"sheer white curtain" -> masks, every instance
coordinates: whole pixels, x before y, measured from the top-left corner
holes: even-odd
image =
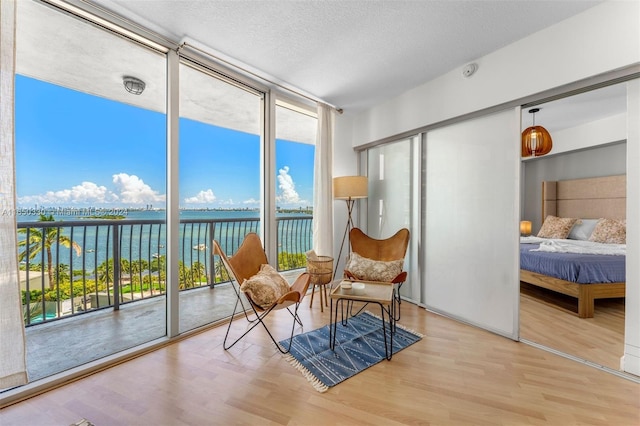
[[[323,104],[318,104],[318,127],[315,150],[314,185],[314,194],[313,243],[314,251],[319,255],[331,256],[333,252],[333,216],[332,179],[333,147],[335,110],[330,106]]]
[[[0,389],[10,388],[27,383],[25,337],[20,295],[17,257],[16,220],[14,215],[15,209],[14,138],[14,113],[15,21],[16,0],[0,0],[0,169]]]

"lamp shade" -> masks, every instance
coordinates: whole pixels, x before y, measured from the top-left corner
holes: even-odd
[[[337,177],[333,179],[333,191],[334,199],[349,199],[366,198],[368,195],[368,182],[366,176],[346,176],[342,177]]]
[[[541,156],[549,153],[552,148],[552,140],[548,131],[543,126],[536,126],[535,121],[535,113],[540,111],[540,108],[534,108],[528,111],[532,114],[533,120],[532,126],[525,129],[522,134],[521,153],[522,157],[537,156]]]
[[[537,156],[548,154],[552,148],[552,139],[548,131],[543,126],[531,126],[524,130],[522,134],[522,157]]]
[[[520,224],[520,233],[523,235],[527,235],[531,234],[532,228],[532,222],[530,221],[521,221]]]

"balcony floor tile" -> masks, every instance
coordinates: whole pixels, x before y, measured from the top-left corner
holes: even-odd
[[[26,328],[27,356],[27,364],[30,381],[35,381],[142,344],[166,336],[166,297],[161,296],[121,305],[119,312],[109,308],[32,326]],[[236,299],[235,292],[229,283],[212,288],[207,287],[180,292],[180,332],[184,332],[212,322],[218,321],[231,315]]]

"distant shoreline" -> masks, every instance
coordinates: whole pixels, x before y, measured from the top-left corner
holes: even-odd
[[[161,212],[166,211],[166,208],[133,207],[111,207],[107,208],[85,207],[39,207],[20,207],[16,209],[14,214],[17,216],[38,216],[39,214],[48,215],[78,216],[91,217],[99,217],[112,216],[117,217],[125,215],[128,212]],[[213,208],[209,207],[205,208],[184,208],[179,208],[180,211],[199,211],[240,212],[259,212],[260,208],[227,208],[217,207]],[[276,208],[276,213],[297,213],[312,214],[314,209],[310,206],[305,207],[291,208]]]
[[[56,221],[93,220],[160,219],[166,216],[166,208],[136,208],[132,209],[124,208],[99,209],[95,208],[55,208],[49,209],[44,208],[17,209],[15,214],[18,223],[37,222],[43,216],[52,216]],[[179,210],[179,217],[187,219],[210,218],[244,218],[249,217],[256,218],[260,217],[260,209],[242,208],[237,209],[227,208],[202,208],[196,209],[184,208]],[[276,216],[313,216],[313,208],[309,208],[276,209]]]

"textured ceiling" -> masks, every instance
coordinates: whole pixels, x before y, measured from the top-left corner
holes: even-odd
[[[269,0],[265,1],[225,0],[93,0],[96,4],[146,27],[176,42],[189,39],[261,71],[274,78],[344,109],[346,113],[356,112],[415,87],[453,69],[596,5],[602,1],[571,0],[535,1],[475,0],[453,1],[381,0],[317,1]]]

